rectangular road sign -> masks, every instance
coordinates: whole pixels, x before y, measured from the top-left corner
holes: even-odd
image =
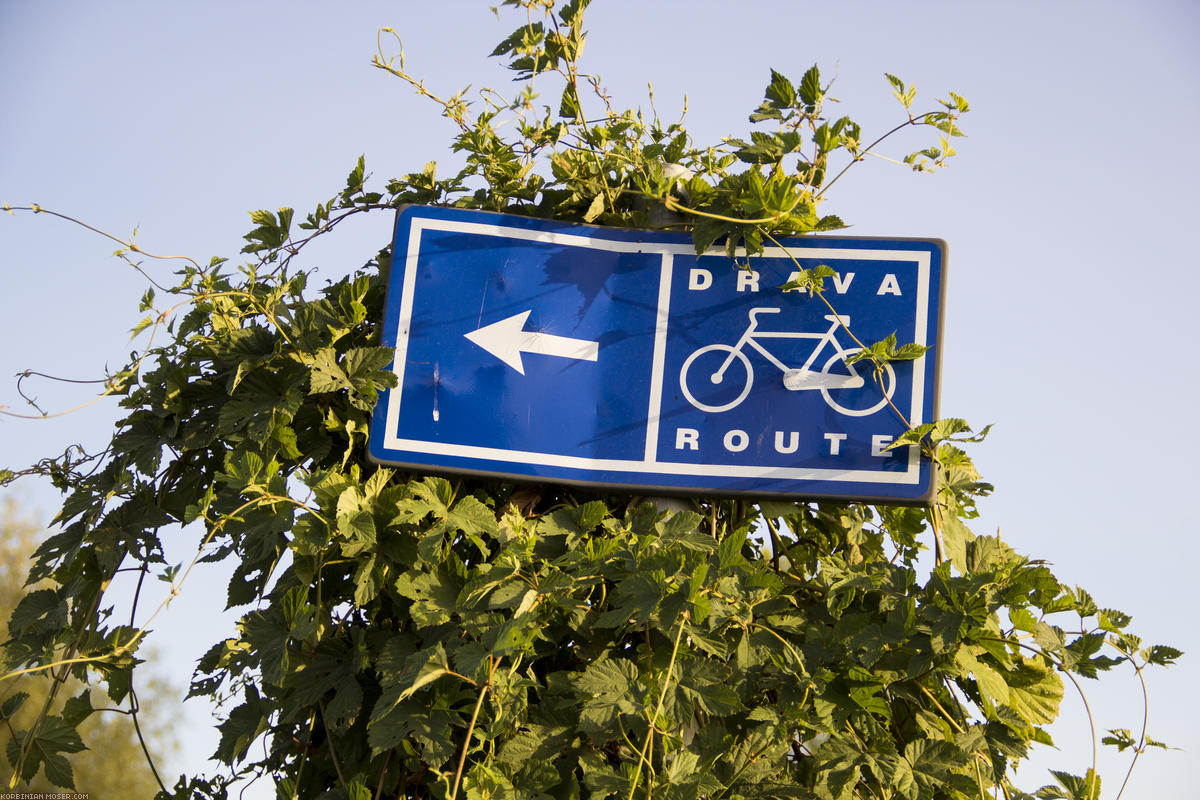
[[[398,214],[382,343],[395,349],[396,387],[382,394],[370,429],[369,454],[379,462],[410,467],[670,493],[754,494],[887,502],[928,503],[933,491],[932,465],[913,447],[884,449],[908,427],[935,420],[945,246],[939,239],[791,238],[755,257],[732,260],[716,249],[697,256],[687,233],[606,228],[455,209],[410,206]],[[877,380],[868,362],[847,366],[846,356],[891,334],[932,349],[917,361],[893,362]],[[825,298],[780,289],[797,270],[823,264],[838,272],[825,282]]]

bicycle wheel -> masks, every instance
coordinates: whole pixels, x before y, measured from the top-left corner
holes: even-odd
[[[820,391],[827,404],[836,411],[847,416],[860,417],[867,416],[880,410],[887,404],[895,390],[896,382],[894,371],[889,363],[883,366],[883,384],[881,397],[881,388],[873,377],[873,370],[865,376],[862,386],[857,388],[843,388],[829,389],[822,387]],[[844,363],[844,358],[859,352],[862,348],[851,348],[833,354],[820,371],[824,374],[829,374],[832,368],[840,365],[847,371],[852,368]]]
[[[750,391],[753,379],[753,371],[747,357],[740,351],[729,345],[715,344],[699,348],[686,359],[680,372],[680,386],[684,395],[693,406],[701,410],[714,413],[729,410],[740,404]],[[742,368],[740,376],[732,365],[718,380],[718,372],[731,352],[735,356],[735,360]],[[709,354],[720,354],[720,358],[710,358]],[[691,383],[689,387],[689,369],[692,374]],[[698,360],[702,362],[699,366],[694,366]]]

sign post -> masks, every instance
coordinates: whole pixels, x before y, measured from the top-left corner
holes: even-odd
[[[382,394],[371,427],[368,450],[376,461],[404,466],[663,493],[749,494],[902,503],[929,503],[934,488],[931,464],[913,447],[885,448],[908,427],[935,420],[945,246],[940,240],[807,237],[784,240],[761,255],[733,260],[716,250],[696,256],[689,234],[606,228],[455,209],[410,206],[399,214],[383,332],[383,345],[395,348],[396,387]],[[903,343],[927,344],[932,349],[917,360],[888,364],[879,381],[869,361],[846,365],[847,356],[893,333]],[[796,272],[823,264],[837,271],[824,290],[836,314],[819,298],[780,289]]]

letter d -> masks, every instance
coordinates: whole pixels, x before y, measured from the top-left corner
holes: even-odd
[[[689,273],[689,282],[688,286],[689,290],[705,290],[712,285],[713,277],[709,270],[698,268],[692,268]]]

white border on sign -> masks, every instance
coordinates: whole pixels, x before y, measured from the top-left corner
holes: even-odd
[[[412,217],[404,270],[393,369],[398,381],[396,389],[388,391],[384,445],[387,450],[595,471],[657,473],[667,475],[873,483],[910,486],[920,482],[920,462],[918,448],[910,447],[906,471],[852,470],[663,462],[657,459],[671,282],[674,256],[694,253],[688,244],[652,243],[603,239],[584,235],[516,228],[493,224]],[[601,459],[398,438],[399,416],[422,232],[427,229],[484,236],[494,236],[557,245],[630,253],[657,253],[662,255],[645,449],[643,460]],[[929,307],[930,253],[921,251],[825,248],[805,248],[801,257],[834,260],[888,260],[913,262],[917,269],[916,321],[912,342],[921,345],[930,345],[927,316]],[[923,425],[922,410],[925,384],[924,355],[914,361],[911,426]],[[782,247],[765,247],[764,257],[786,258],[788,254]],[[713,248],[702,255],[724,256],[723,250]]]

